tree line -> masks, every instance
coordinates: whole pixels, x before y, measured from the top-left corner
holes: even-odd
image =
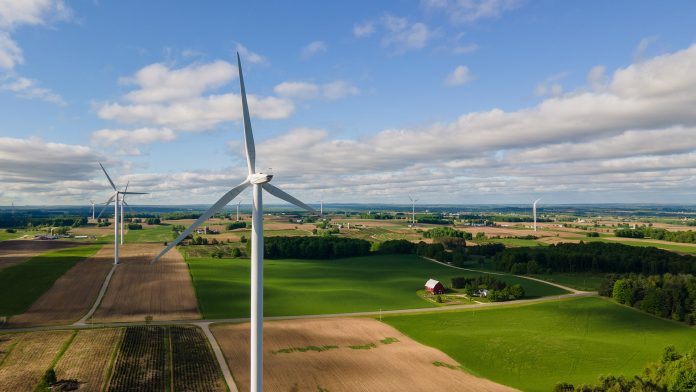
[[[568,383],[559,383],[554,387],[553,392],[635,392],[640,391],[663,392],[684,392],[696,390],[696,348],[692,348],[687,354],[680,354],[673,346],[669,346],[664,351],[660,360],[645,367],[641,374],[629,378],[622,376],[601,376],[598,383],[594,385],[583,384],[578,386]]]
[[[647,238],[666,241],[684,243],[696,243],[696,232],[690,230],[684,231],[669,231],[665,229],[646,226],[634,229],[624,228],[615,230],[615,236],[627,238]]]
[[[451,287],[455,289],[463,289],[468,296],[474,296],[483,289],[488,290],[487,297],[491,302],[498,302],[520,299],[525,296],[525,290],[521,285],[517,284],[510,286],[505,282],[497,279],[491,275],[480,275],[472,278],[464,277],[456,277],[451,279]]]
[[[612,273],[638,273],[648,275],[670,273],[674,274],[687,273],[692,274],[696,273],[696,256],[682,255],[652,247],[637,247],[620,244],[597,242],[585,243],[581,242],[577,244],[567,243],[561,243],[544,247],[533,247],[507,248],[493,256],[493,264],[495,269],[516,274],[548,274],[556,272],[589,272]]]
[[[328,259],[348,257],[364,256],[370,254],[371,243],[365,240],[348,238],[324,237],[266,237],[264,240],[264,254],[266,258],[273,259],[293,258],[300,259]]]
[[[613,298],[619,303],[633,307],[657,316],[683,322],[692,325],[696,323],[696,276],[688,274],[667,274],[661,275],[651,275],[647,276],[635,274],[623,275],[610,275],[600,288],[599,293],[604,296]]]

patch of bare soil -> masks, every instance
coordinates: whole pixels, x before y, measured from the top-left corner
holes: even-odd
[[[514,391],[514,389],[465,373],[456,361],[438,350],[422,345],[389,326],[373,319],[357,318],[317,319],[274,321],[264,323],[264,391],[315,391],[319,390],[338,391],[425,391],[429,390],[468,391]],[[249,391],[249,324],[215,325],[212,330],[223,351],[240,391]]]
[[[164,247],[158,244],[125,244],[120,249],[120,264],[115,271],[105,295],[93,317],[93,321],[141,321],[150,316],[154,320],[196,319],[200,318],[196,298],[188,268],[181,254],[175,249],[171,250],[155,264],[150,263],[153,259]]]
[[[50,240],[8,240],[0,242],[0,269],[23,262],[42,253],[50,251],[87,245],[86,243],[62,241]]]

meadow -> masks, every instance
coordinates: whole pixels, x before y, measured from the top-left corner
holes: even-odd
[[[0,315],[7,316],[18,314],[26,311],[33,302],[52,286],[54,282],[64,274],[79,261],[93,255],[100,249],[102,245],[89,245],[79,247],[63,249],[44,253],[34,257],[27,261],[16,265],[10,266],[0,271]]]
[[[139,243],[156,242],[161,243],[174,240],[173,233],[171,225],[163,224],[164,225],[148,226],[144,226],[144,228],[140,230],[129,230],[124,236],[124,241],[128,243]]]
[[[385,316],[384,321],[419,342],[441,350],[459,362],[467,372],[526,391],[550,391],[557,382],[568,382],[576,384],[595,382],[600,375],[634,375],[640,372],[646,364],[657,361],[666,346],[673,345],[683,351],[696,346],[696,329],[677,323],[657,318],[601,298],[594,297],[562,300],[535,304],[423,314]]]
[[[381,255],[329,260],[264,260],[265,293],[264,298],[265,316],[339,313],[433,307],[438,306],[420,298],[416,293],[429,278],[435,278],[448,286],[451,278],[459,276],[475,276],[479,273],[459,270],[431,262],[413,255]],[[249,259],[189,258],[188,262],[197,296],[199,308],[204,318],[249,317]],[[565,290],[511,275],[506,275],[501,278],[510,284],[520,283],[525,289],[528,298],[564,294]]]

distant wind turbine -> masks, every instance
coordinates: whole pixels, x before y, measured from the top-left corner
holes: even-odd
[[[412,223],[415,227],[416,222],[415,213],[415,204],[418,200],[418,199],[413,197],[410,195],[408,196],[412,203]]]
[[[106,207],[112,202],[115,202],[114,207],[114,264],[119,264],[119,207],[121,207],[121,215],[123,212],[122,206],[120,203],[121,195],[132,194],[146,194],[148,193],[134,192],[127,192],[128,183],[124,191],[119,191],[114,183],[101,163],[99,164],[114,192],[110,198],[105,203],[105,207],[99,215],[100,217]],[[123,233],[122,226],[123,222],[121,219],[121,245],[123,242]]]
[[[537,203],[542,199],[540,198],[538,199],[536,199],[533,203],[533,219],[534,221],[533,226],[533,230],[536,231],[537,231]]]
[[[240,206],[242,201],[240,201],[242,200],[238,201],[236,211],[236,221],[239,221],[240,219],[239,214]]]
[[[289,194],[270,184],[273,175],[261,172],[256,172],[255,163],[255,148],[240,58],[237,54],[244,127],[246,157],[248,169],[248,176],[243,182],[230,190],[225,194],[172,242],[152,261],[154,263],[202,224],[236,197],[246,188],[251,187],[253,195],[252,204],[251,268],[251,329],[250,388],[251,392],[263,392],[263,259],[264,255],[263,236],[263,215],[262,194],[263,189],[274,196],[304,209],[314,212],[312,208]]]
[[[92,208],[92,220],[95,220],[95,204],[94,200],[90,200]]]

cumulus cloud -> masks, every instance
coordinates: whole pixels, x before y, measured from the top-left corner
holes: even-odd
[[[34,99],[38,99],[61,106],[64,106],[66,103],[62,97],[49,89],[39,86],[38,81],[19,76],[9,74],[0,80],[0,90],[9,91],[15,93],[19,98]]]
[[[44,25],[47,21],[60,20],[67,20],[71,18],[72,13],[62,0],[23,0],[19,1],[5,0],[0,3],[0,28],[10,30],[21,25]]]
[[[455,24],[472,23],[487,19],[495,19],[501,16],[504,12],[512,10],[519,7],[520,3],[518,0],[430,0],[425,2],[426,8],[445,10],[449,16],[450,21]]]
[[[468,67],[463,65],[459,65],[446,77],[445,83],[450,86],[458,86],[463,85],[470,82],[475,79],[474,75],[473,75]]]
[[[358,23],[353,26],[353,35],[357,38],[365,38],[371,36],[375,31],[375,27],[373,22],[367,22],[363,23]]]
[[[325,42],[321,41],[314,41],[305,46],[302,50],[302,57],[309,58],[319,53],[327,52],[328,48]]]
[[[387,31],[382,39],[382,45],[388,47],[393,47],[399,52],[414,49],[421,49],[426,46],[428,42],[438,34],[422,22],[410,23],[406,18],[389,15],[385,15],[381,20],[382,24]]]
[[[91,143],[99,145],[108,146],[120,144],[126,145],[145,144],[149,144],[158,141],[171,141],[176,139],[176,135],[171,129],[165,128],[160,129],[156,128],[139,128],[134,130],[114,129],[102,129],[95,131],[91,134]]]
[[[0,31],[0,68],[8,69],[12,69],[18,64],[20,64],[24,61],[22,51],[15,41],[11,38],[9,34]]]
[[[176,69],[160,64],[154,64],[143,68],[130,77],[122,78],[122,82],[136,85],[138,88],[124,95],[124,102],[109,102],[99,105],[98,114],[100,118],[127,124],[138,124],[160,128],[168,128],[175,131],[202,131],[211,129],[223,122],[241,120],[241,111],[229,109],[241,106],[241,99],[239,95],[230,93],[205,95],[210,91],[224,86],[237,76],[236,67],[222,60],[206,64],[196,64]],[[248,99],[251,115],[263,119],[285,119],[293,113],[295,107],[290,100],[274,97],[260,97],[249,94]]]
[[[253,64],[267,64],[268,60],[263,56],[257,53],[251,51],[246,47],[239,43],[236,43],[236,50],[244,61]]]
[[[312,99],[323,98],[331,100],[335,100],[350,96],[358,95],[360,90],[349,82],[339,80],[320,85],[307,82],[284,82],[274,87],[274,92],[282,97],[293,99]]]

